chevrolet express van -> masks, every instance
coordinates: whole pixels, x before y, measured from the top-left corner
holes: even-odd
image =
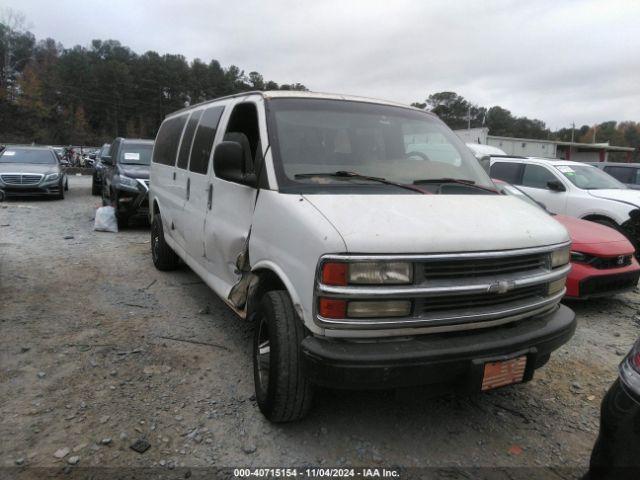
[[[256,321],[253,351],[256,397],[260,410],[273,422],[297,420],[309,410],[314,385],[360,389],[442,384],[463,392],[481,391],[530,380],[554,350],[569,340],[575,330],[574,312],[560,304],[569,267],[569,238],[565,229],[542,210],[498,192],[469,149],[434,114],[390,102],[348,96],[282,91],[245,93],[202,103],[168,115],[158,131],[152,156],[150,190],[152,260],[159,270],[171,270],[182,260],[241,317]]]

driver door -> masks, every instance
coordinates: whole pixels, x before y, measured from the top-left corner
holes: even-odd
[[[210,183],[208,190],[209,200],[206,211],[204,226],[204,255],[208,270],[213,272],[223,286],[223,296],[227,296],[232,286],[241,279],[236,266],[238,256],[245,250],[245,246],[252,222],[257,190],[252,187],[216,177],[213,168],[209,178]],[[255,168],[262,154],[262,145],[266,145],[266,130],[263,106],[260,99],[253,101],[238,99],[231,107],[231,112],[224,127],[224,134],[220,141],[236,141],[243,147],[244,159],[243,172],[248,173],[256,173]]]
[[[566,182],[546,166],[534,164],[525,164],[521,182],[519,186],[526,193],[546,207],[549,212],[556,214],[565,214],[567,205],[567,187]],[[554,182],[555,180],[565,187],[565,191],[558,191],[550,189],[547,182]]]

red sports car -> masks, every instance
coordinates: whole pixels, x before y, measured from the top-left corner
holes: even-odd
[[[588,221],[562,215],[554,215],[555,219],[561,223],[568,231],[572,241],[571,254],[571,260],[572,268],[568,276],[566,285],[567,289],[565,299],[583,299],[599,296],[609,296],[636,288],[640,275],[640,266],[634,256],[634,247],[624,235],[612,228]],[[500,180],[494,180],[495,184],[502,193],[513,195],[538,206],[542,206],[516,187]]]

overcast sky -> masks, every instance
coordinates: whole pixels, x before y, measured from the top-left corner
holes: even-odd
[[[555,129],[575,122],[577,126],[609,120],[640,120],[640,0],[576,1],[524,1],[324,0],[156,0],[152,1],[88,0],[3,0],[4,6],[23,12],[36,38],[52,37],[68,47],[78,44],[88,46],[92,38],[116,39],[139,53],[152,49],[160,53],[181,53],[189,59],[218,60],[225,67],[233,63],[248,72],[254,70],[279,83],[303,82],[310,90],[364,95],[404,102],[423,101],[428,94],[449,89],[480,105],[506,107],[515,115],[539,118]]]

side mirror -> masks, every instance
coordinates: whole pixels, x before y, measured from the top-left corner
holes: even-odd
[[[547,181],[547,188],[552,191],[557,192],[562,192],[566,191],[566,189],[564,185],[558,180]]]
[[[108,165],[112,165],[112,161],[111,156],[105,155],[101,157],[101,162],[104,164]]]
[[[256,175],[252,173],[248,174],[244,173],[243,165],[245,152],[241,144],[233,141],[224,141],[216,146],[214,153],[214,170],[215,174],[218,178],[245,185],[255,188],[257,185]]]

